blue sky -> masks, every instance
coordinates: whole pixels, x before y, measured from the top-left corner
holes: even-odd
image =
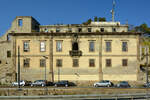
[[[41,25],[55,24],[59,23],[68,24],[80,24],[90,18],[94,19],[94,16],[102,17],[106,17],[107,21],[111,21],[111,15],[110,11],[112,8],[112,0],[0,0],[0,35],[4,34],[10,27],[13,20],[16,16],[32,16],[39,21]],[[148,24],[150,27],[150,0],[115,0],[116,4],[115,9],[115,21],[119,21],[123,24],[125,24],[127,20],[129,24],[135,25],[139,25],[144,23],[144,22]]]

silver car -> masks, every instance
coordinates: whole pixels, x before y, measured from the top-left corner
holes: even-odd
[[[46,81],[44,80],[38,80],[34,81],[31,85],[32,86],[43,86],[41,87],[46,86]]]
[[[94,87],[109,87],[113,86],[113,83],[107,80],[102,80],[102,81],[94,83]]]
[[[20,81],[20,86],[25,86],[25,81],[23,80]],[[12,86],[18,86],[18,82],[12,82]]]

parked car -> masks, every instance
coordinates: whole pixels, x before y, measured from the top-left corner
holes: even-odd
[[[31,81],[21,80],[20,82],[20,86],[27,86],[31,85],[32,82]],[[12,86],[18,86],[18,82],[12,82]]]
[[[148,87],[149,88],[150,87],[150,83],[146,83],[142,86],[144,87]]]
[[[66,81],[58,81],[60,82],[56,82],[55,85],[56,87],[61,86],[66,86],[64,87],[72,86],[76,86],[76,84],[72,82]]]
[[[43,80],[38,80],[34,81],[32,84],[31,82],[31,86],[53,86],[54,84],[55,83]]]
[[[102,81],[94,83],[94,87],[112,87],[114,84],[108,80],[102,80]]]
[[[127,81],[122,81],[116,85],[118,86],[116,87],[120,87],[118,88],[122,87],[127,88],[131,87]]]

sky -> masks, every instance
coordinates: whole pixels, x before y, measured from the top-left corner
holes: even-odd
[[[110,12],[112,8],[112,0],[0,0],[0,36],[4,34],[11,26],[12,21],[14,20],[16,16],[33,16],[41,25],[58,24],[80,24],[88,20],[89,18],[94,19],[94,16],[101,17],[105,17],[107,21],[111,21],[111,14]],[[123,23],[124,25],[127,21],[129,23],[128,24],[136,26],[144,23],[148,24],[149,27],[150,25],[150,0],[115,0],[115,21],[120,21],[122,25]]]

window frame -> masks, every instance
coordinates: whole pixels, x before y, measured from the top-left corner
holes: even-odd
[[[106,41],[105,44],[105,48],[106,46],[105,51],[108,52],[112,52],[112,42],[110,41]],[[107,44],[110,43],[109,45]]]
[[[40,41],[40,52],[46,52],[46,41]],[[41,43],[44,43],[44,47],[43,48]]]
[[[23,41],[23,51],[25,52],[29,52],[30,50],[30,45],[29,41]]]
[[[89,59],[89,67],[95,67],[95,59]]]
[[[23,59],[23,67],[27,68],[30,67],[30,58],[27,58]]]
[[[56,29],[56,33],[59,33],[60,32],[60,28],[58,26]]]
[[[46,59],[40,59],[40,67],[46,67]]]
[[[117,32],[116,28],[113,27],[112,30],[112,32]]]
[[[80,28],[82,27],[78,28],[78,32],[82,32],[82,28]]]
[[[128,52],[128,42],[127,41],[123,41],[122,44],[122,52]],[[126,45],[123,44],[126,43]]]
[[[7,52],[7,58],[11,58],[11,51],[9,49]]]
[[[105,62],[106,62],[105,65],[107,67],[112,67],[112,60],[110,59],[106,59]]]
[[[100,32],[105,32],[105,28],[100,28]]]
[[[89,41],[89,52],[95,52],[95,42],[93,41]],[[93,47],[92,45],[93,43]]]
[[[122,65],[123,67],[127,67],[128,65],[128,59],[122,59]]]
[[[63,50],[62,46],[63,42],[62,40],[56,40],[56,52],[62,52],[62,48]],[[58,44],[59,43],[61,44]],[[59,46],[60,46],[60,47],[59,48]]]
[[[88,30],[87,28],[88,32],[92,32],[92,28],[88,28]]]
[[[72,28],[68,28],[68,32],[72,32]]]
[[[72,61],[74,62],[72,63],[73,65],[71,66],[75,67],[79,67],[79,59],[73,59]]]
[[[56,67],[62,67],[63,65],[63,60],[61,59],[56,59]]]
[[[18,26],[21,27],[23,26],[23,19],[18,19]]]

